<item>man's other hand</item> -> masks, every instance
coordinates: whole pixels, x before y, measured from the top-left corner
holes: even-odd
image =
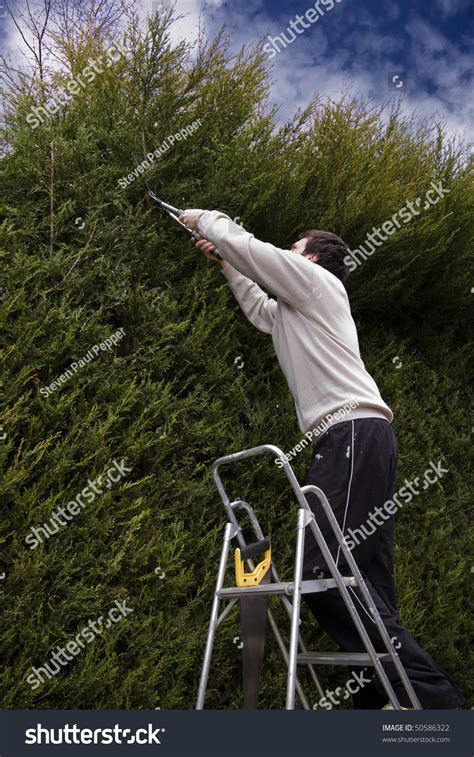
[[[212,254],[216,249],[215,245],[206,239],[202,238],[197,241],[192,237],[191,240],[203,253],[207,257],[212,260],[220,262],[225,262],[219,260],[216,256]]]

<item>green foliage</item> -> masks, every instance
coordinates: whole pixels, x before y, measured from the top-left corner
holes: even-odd
[[[353,248],[408,201],[424,194],[432,181],[442,181],[450,195],[394,234],[353,276],[349,288],[364,360],[393,411],[400,444],[399,482],[420,474],[442,456],[450,472],[398,514],[396,566],[402,619],[467,694],[470,622],[468,589],[474,563],[469,535],[469,446],[472,436],[468,332],[473,280],[468,254],[472,243],[472,189],[458,149],[438,130],[416,130],[395,111],[387,124],[372,105],[348,100],[328,104],[317,97],[289,123],[278,128],[267,102],[269,75],[262,52],[252,48],[231,59],[225,34],[208,44],[200,38],[195,57],[184,44],[171,45],[166,23],[154,18],[145,32],[132,24],[126,36],[127,55],[97,77],[62,110],[34,131],[25,119],[42,89],[16,91],[2,137],[13,148],[1,159],[0,249],[7,295],[0,305],[3,338],[1,484],[2,656],[2,706],[8,708],[190,708],[194,706],[225,519],[210,473],[210,463],[221,455],[270,441],[288,451],[300,438],[292,401],[269,339],[245,321],[223,277],[146,200],[144,177],[176,205],[220,209],[240,218],[256,236],[287,247],[301,229],[320,227],[339,233]],[[224,477],[232,496],[247,499],[260,512],[282,574],[291,572],[296,509],[283,475],[267,460],[240,466]],[[34,691],[26,681],[32,666],[45,665],[54,647],[72,639],[81,629],[126,596],[134,613],[105,631],[53,679]],[[24,544],[26,535],[122,456],[133,470],[35,550]],[[235,612],[224,623],[216,641],[207,707],[241,707],[239,652],[231,640],[239,631]],[[269,639],[261,706],[282,707],[286,672],[273,640]],[[169,136],[199,117],[204,125],[160,157],[146,175],[123,190],[117,184]],[[121,326],[126,335],[114,350],[101,352],[46,399],[39,391]],[[52,93],[109,44],[96,40],[82,50],[68,50],[69,72],[56,73],[47,84]],[[332,645],[308,621],[306,634],[313,645]],[[295,472],[303,480],[310,462],[309,449],[295,461]],[[344,679],[345,671],[322,673],[328,685]],[[286,630],[285,614],[276,609]]]

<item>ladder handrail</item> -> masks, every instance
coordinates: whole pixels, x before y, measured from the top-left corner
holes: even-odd
[[[272,444],[264,444],[256,447],[247,449],[218,458],[212,463],[211,470],[216,487],[219,493],[232,522],[236,525],[236,520],[231,507],[220,476],[218,470],[222,465],[258,455],[267,452],[272,452],[276,458],[280,459],[283,463],[282,467],[297,498],[299,505],[310,512],[312,512],[303,493],[301,491],[301,487],[285,454],[280,448]]]

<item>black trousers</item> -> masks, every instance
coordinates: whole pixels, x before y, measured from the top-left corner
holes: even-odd
[[[336,423],[315,444],[313,457],[306,483],[316,485],[324,491],[344,535],[351,529],[360,529],[364,524],[363,535],[349,545],[372,597],[420,701],[422,709],[447,709],[465,707],[466,702],[447,674],[400,623],[393,574],[393,542],[394,518],[384,511],[385,520],[379,526],[368,518],[369,514],[392,498],[395,489],[398,443],[393,427],[384,419],[368,418]],[[336,641],[342,651],[366,651],[338,590],[302,596],[322,628]],[[389,701],[372,667],[367,667],[363,680],[372,679],[352,698],[356,709],[380,709]],[[330,576],[329,570],[310,530],[306,528],[303,579]],[[316,496],[310,492],[308,501],[334,558],[343,574],[349,575],[350,571]],[[377,652],[385,651],[378,632],[357,589],[349,588],[364,625]],[[384,663],[384,667],[402,706],[412,707],[392,663]],[[355,672],[362,672],[362,668],[352,667]]]

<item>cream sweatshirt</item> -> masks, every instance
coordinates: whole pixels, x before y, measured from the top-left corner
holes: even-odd
[[[234,295],[247,319],[259,330],[272,336],[275,351],[293,397],[300,430],[305,433],[351,402],[357,406],[350,411],[349,419],[375,417],[392,421],[393,413],[383,400],[375,382],[366,369],[360,355],[357,333],[345,287],[335,275],[297,253],[260,241],[220,211],[204,211],[198,218],[199,233],[216,246],[222,258],[229,264],[221,269],[227,280]],[[258,284],[263,286],[275,295],[276,299],[268,296]]]

